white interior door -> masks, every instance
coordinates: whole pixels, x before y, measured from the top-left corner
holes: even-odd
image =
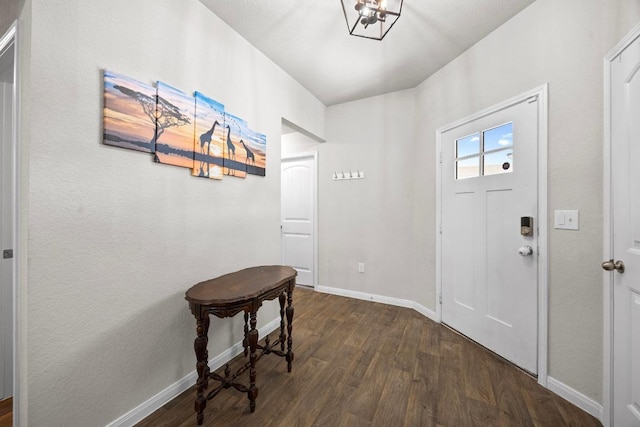
[[[282,170],[281,201],[282,253],[283,264],[291,266],[298,271],[297,283],[309,286],[315,286],[315,254],[316,246],[315,242],[316,182],[316,160],[314,155],[301,156],[282,159],[281,166]]]
[[[0,224],[0,249],[11,249],[13,238],[12,228],[13,220],[13,199],[12,190],[13,170],[12,159],[13,101],[13,46],[0,54],[0,163],[1,167],[0,178],[1,185],[0,196],[1,217]],[[12,280],[13,270],[13,259],[2,256],[0,260],[0,401],[13,395],[13,286]]]
[[[531,373],[537,374],[538,270],[538,174],[538,98],[535,96],[447,130],[441,136],[441,186],[441,252],[442,321],[457,330]],[[533,218],[531,235],[521,235],[521,217]]]
[[[613,230],[612,263],[602,265],[607,268],[624,267],[612,270],[613,280],[613,416],[615,426],[640,426],[640,167],[640,81],[640,42],[637,38],[611,65],[611,170],[612,214]]]

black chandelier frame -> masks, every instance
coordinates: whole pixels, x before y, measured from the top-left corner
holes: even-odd
[[[399,6],[397,11],[392,11],[382,7],[382,0],[341,0],[344,15],[350,35],[363,38],[377,40],[382,40],[397,21],[401,14],[403,4],[403,0],[399,0]],[[366,30],[373,25],[380,25],[380,32],[379,36],[372,36],[364,34],[359,34],[357,30]],[[358,13],[358,17],[351,24],[347,10],[347,6],[345,2],[354,4],[354,8]],[[389,18],[394,20],[385,30],[384,25]]]

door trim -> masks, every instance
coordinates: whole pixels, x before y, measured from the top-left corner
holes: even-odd
[[[12,285],[13,289],[13,426],[20,426],[20,399],[21,395],[20,388],[20,349],[21,339],[19,323],[20,315],[20,308],[22,303],[20,291],[20,285],[22,277],[21,270],[22,265],[21,256],[23,249],[19,237],[21,223],[19,203],[21,194],[20,189],[21,184],[19,163],[20,155],[20,90],[21,78],[19,56],[21,49],[21,41],[19,35],[20,25],[17,19],[0,39],[0,53],[13,43],[14,47],[13,70],[14,74],[13,91],[13,119],[12,140],[13,186],[12,184],[13,212],[12,236],[14,253]]]
[[[312,198],[314,202],[313,217],[314,224],[313,227],[314,238],[313,251],[314,251],[313,258],[314,268],[313,277],[313,287],[315,290],[319,286],[318,277],[319,279],[318,265],[319,267],[318,258],[319,247],[318,224],[318,178],[319,174],[318,165],[318,151],[313,151],[309,152],[304,152],[282,156],[281,161],[298,160],[312,158],[315,172]],[[282,244],[282,234],[281,236],[281,246]],[[282,247],[281,249],[281,258],[282,256]]]
[[[442,135],[448,131],[525,101],[534,96],[538,96],[538,195],[537,199],[538,207],[538,306],[538,335],[537,339],[538,355],[538,384],[547,387],[548,341],[548,224],[547,201],[547,155],[548,133],[548,84],[544,84],[538,87],[436,130],[436,249],[436,322],[442,322],[442,308],[440,296],[442,295],[442,236],[441,232],[442,214],[442,166],[441,162],[442,142]]]
[[[609,259],[613,249],[613,225],[612,216],[613,212],[612,193],[611,134],[612,130],[611,123],[611,64],[620,54],[640,36],[640,24],[638,24],[619,42],[606,54],[603,61],[604,75],[603,162],[603,259]],[[613,313],[613,275],[603,270],[603,415],[602,420],[604,427],[612,426],[613,418]]]

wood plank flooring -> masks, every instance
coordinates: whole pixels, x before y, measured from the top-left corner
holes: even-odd
[[[13,419],[12,415],[12,411],[13,399],[9,398],[4,400],[0,401],[0,427],[12,427]]]
[[[287,374],[286,361],[274,355],[265,355],[257,364],[257,381],[259,392],[254,413],[250,414],[247,396],[233,389],[224,390],[206,404],[204,426],[406,426],[460,427],[491,426],[578,426],[583,427],[602,426],[595,418],[537,384],[535,379],[473,342],[409,309],[314,292],[298,287],[294,293],[295,310],[293,331],[295,356],[292,372]],[[196,425],[194,405],[196,387],[192,387],[138,424],[145,427]],[[242,354],[231,363],[241,363]],[[270,335],[273,341],[278,335],[277,331]]]

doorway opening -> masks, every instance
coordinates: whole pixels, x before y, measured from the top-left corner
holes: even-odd
[[[281,133],[281,230],[282,264],[292,266],[298,273],[296,284],[313,287],[318,285],[318,180],[318,160],[317,143],[324,141],[283,118]]]

